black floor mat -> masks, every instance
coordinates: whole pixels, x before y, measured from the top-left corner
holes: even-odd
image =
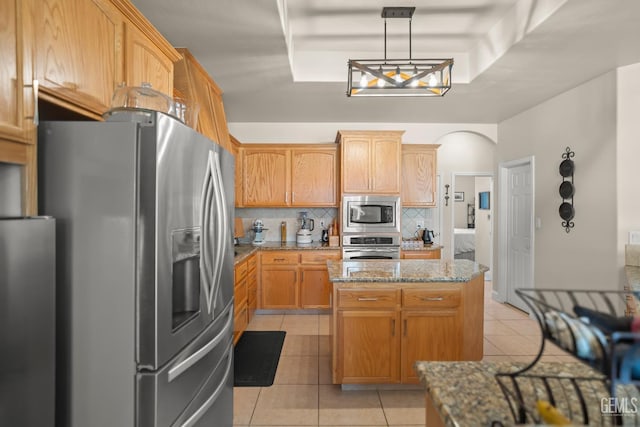
[[[237,343],[234,350],[234,386],[240,387],[259,386],[271,386],[273,383],[281,352],[285,337],[285,331],[245,331]]]

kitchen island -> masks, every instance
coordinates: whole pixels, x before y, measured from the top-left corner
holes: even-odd
[[[419,380],[414,368],[415,361],[470,361],[483,359],[484,274],[486,267],[467,260],[401,260],[327,261],[329,280],[333,283],[330,335],[332,354],[332,375],[334,384],[417,384]]]

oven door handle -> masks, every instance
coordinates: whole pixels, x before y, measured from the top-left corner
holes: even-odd
[[[358,252],[369,252],[373,253],[388,252],[394,252],[396,248],[354,248],[352,249],[344,249],[345,253]]]

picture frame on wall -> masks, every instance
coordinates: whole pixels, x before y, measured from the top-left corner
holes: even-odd
[[[459,202],[465,201],[464,200],[464,192],[454,192],[454,201]]]

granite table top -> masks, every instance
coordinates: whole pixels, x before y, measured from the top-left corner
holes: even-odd
[[[327,261],[329,280],[333,282],[350,283],[348,282],[387,283],[455,282],[467,282],[489,270],[486,266],[467,260],[433,260],[400,259],[396,260],[377,260],[353,261],[349,260],[341,261],[333,260]]]
[[[415,369],[445,426],[490,426],[497,421],[496,425],[512,426],[516,424],[507,400],[495,377],[497,372],[513,372],[525,366],[523,362],[427,362],[417,361],[415,365]],[[614,423],[601,413],[601,399],[608,397],[607,389],[601,381],[601,375],[581,363],[539,362],[526,374],[545,376],[576,377],[587,377],[597,379],[590,383],[590,388],[585,388],[584,397],[591,419],[599,425],[602,420],[606,426]],[[531,393],[525,400],[530,397],[531,407],[535,407],[535,394]]]
[[[322,242],[314,242],[307,244],[298,244],[294,241],[283,242],[267,241],[259,245],[248,244],[244,243],[234,246],[235,252],[236,253],[234,262],[237,263],[241,262],[253,253],[260,250],[270,251],[279,250],[339,250],[342,248],[335,246],[329,246],[328,243]]]

